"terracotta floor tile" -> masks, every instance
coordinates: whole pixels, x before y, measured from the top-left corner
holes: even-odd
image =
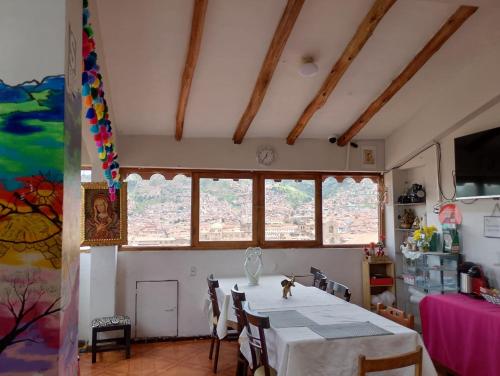
[[[91,364],[91,353],[81,354],[80,361],[80,376],[115,376],[120,375],[131,376],[212,376],[212,361],[208,359],[210,340],[194,340],[189,341],[166,342],[132,345],[131,359],[126,359],[123,351],[99,353],[95,364]],[[237,342],[222,341],[220,352],[217,376],[235,376]]]

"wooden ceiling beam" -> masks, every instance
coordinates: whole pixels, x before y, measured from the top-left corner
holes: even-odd
[[[278,25],[262,65],[249,102],[242,116],[233,136],[233,140],[235,144],[241,144],[264,99],[267,90],[284,48],[304,3],[306,0],[288,0],[287,4]]]
[[[330,95],[333,91],[352,62],[354,60],[370,37],[381,20],[397,0],[376,0],[367,14],[359,26],[356,32],[331,70],[320,89],[314,98],[305,109],[294,127],[287,137],[287,144],[293,145],[305,128],[312,117],[327,101]]]
[[[378,98],[374,100],[362,114],[342,136],[337,141],[338,146],[344,146],[352,140],[367,124],[372,117],[403,87],[446,42],[478,8],[474,6],[460,6],[423,48],[406,67],[391,83]]]
[[[194,5],[192,18],[191,31],[187,56],[182,76],[176,119],[176,124],[175,137],[179,142],[182,138],[186,108],[188,102],[191,85],[199,55],[204,26],[208,0],[195,0]]]

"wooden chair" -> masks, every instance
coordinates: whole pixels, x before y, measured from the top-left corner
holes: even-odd
[[[247,326],[246,321],[246,317],[243,306],[246,300],[245,293],[238,290],[237,284],[236,283],[231,291],[233,303],[233,307],[237,320],[237,324],[238,338],[241,333]],[[248,363],[246,359],[241,352],[239,346],[238,347],[236,375],[237,376],[246,376],[248,372]]]
[[[214,348],[215,346],[215,355],[213,367],[213,372],[216,373],[217,371],[219,353],[221,340],[218,336],[217,331],[217,326],[220,316],[220,309],[218,304],[218,300],[216,290],[219,286],[218,280],[214,279],[212,273],[207,279],[208,288],[208,292],[210,299],[212,307],[212,322],[213,326],[211,336],[211,342],[209,355],[209,359],[212,359],[213,355]],[[237,325],[234,322],[234,326],[231,322],[228,322],[228,328],[235,330]],[[229,332],[227,338],[234,338],[235,336],[231,336]]]
[[[323,278],[327,278],[326,277],[318,268],[312,267],[310,268],[310,272],[313,276],[313,282],[312,286],[317,287],[319,288],[320,283]]]
[[[265,336],[265,329],[269,329],[270,327],[269,317],[260,315],[250,310],[247,303],[245,303],[244,310],[246,318],[246,330],[251,352],[252,362],[252,374],[255,376],[276,376],[277,372],[269,365],[267,346]],[[250,327],[253,326],[258,330],[258,336],[254,336]]]
[[[415,351],[392,357],[376,358],[367,359],[364,355],[360,355],[358,366],[358,376],[363,376],[370,372],[374,372],[391,370],[415,365],[415,376],[422,376],[422,347],[418,345],[416,351]]]
[[[318,288],[324,291],[328,290],[327,289],[328,283],[328,278],[323,274],[322,273],[319,277]]]
[[[388,319],[406,327],[414,330],[414,316],[411,314],[406,314],[404,311],[394,307],[387,307],[380,303],[378,303],[376,309],[376,313]]]
[[[328,289],[331,293],[331,294],[339,297],[343,299],[348,302],[350,301],[351,295],[350,289],[346,286],[335,281],[329,281],[328,284]]]

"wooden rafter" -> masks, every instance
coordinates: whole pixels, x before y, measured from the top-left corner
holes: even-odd
[[[245,135],[248,130],[262,103],[283,50],[301,10],[305,0],[288,0],[287,4],[283,13],[265,57],[249,102],[241,118],[238,126],[233,136],[233,140],[235,144],[241,144]]]
[[[314,114],[324,105],[342,77],[352,62],[359,53],[381,20],[397,0],[376,0],[367,14],[359,26],[355,34],[331,70],[320,89],[314,98],[305,109],[294,127],[287,137],[287,143],[292,146],[303,131]]]
[[[378,98],[374,100],[362,114],[342,136],[338,139],[337,144],[340,146],[344,146],[351,141],[353,137],[361,131],[375,114],[403,87],[446,42],[477,9],[475,6],[460,6],[423,48],[397,77],[391,83]]]
[[[183,132],[185,115],[187,105],[192,81],[200,50],[201,43],[208,1],[209,0],[195,0],[192,19],[191,31],[187,56],[182,76],[181,85],[176,118],[176,126],[175,137],[177,141],[181,140]]]

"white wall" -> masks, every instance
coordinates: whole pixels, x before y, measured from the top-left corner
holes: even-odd
[[[468,261],[476,262],[482,265],[490,281],[494,283],[496,287],[500,287],[500,238],[487,238],[483,236],[484,224],[484,216],[488,216],[492,213],[494,205],[500,201],[489,199],[481,199],[469,205],[459,201],[458,205],[463,215],[463,222],[461,230],[463,248],[465,256]],[[500,127],[500,104],[485,112],[472,121],[443,139],[441,142],[443,155],[442,162],[443,190],[447,196],[451,196],[453,189],[453,178],[452,173],[454,169],[454,139],[461,136],[496,127]]]
[[[284,139],[245,139],[241,145],[235,145],[231,139],[211,138],[186,138],[179,142],[172,137],[160,136],[134,136],[118,135],[117,143],[119,147],[119,159],[121,166],[134,167],[158,167],[207,169],[280,170],[313,171],[340,171],[345,169],[347,147],[340,147],[325,140],[299,139],[294,146],[287,145]],[[349,170],[354,171],[382,171],[385,165],[384,140],[361,140],[356,142],[360,145],[357,149],[351,147]],[[277,153],[276,161],[271,166],[264,168],[258,165],[256,159],[256,151],[260,145],[269,145],[274,147]],[[370,168],[361,165],[361,150],[362,146],[374,146],[376,150],[376,165]],[[89,163],[87,160],[81,163]]]
[[[433,80],[440,84],[437,88],[426,93],[426,103],[416,111],[406,124],[402,124],[397,130],[386,139],[386,167],[391,167],[397,164],[424,145],[436,140],[444,139],[451,129],[464,129],[469,121],[486,107],[500,101],[500,43],[500,30],[497,26],[500,15],[500,2],[492,2],[488,6],[480,7],[475,15],[468,20],[466,25],[470,32],[461,34],[461,42],[468,50],[468,57],[459,61],[451,60],[447,62],[451,68],[435,73]],[[424,67],[417,75],[424,75],[429,74]],[[434,59],[442,59],[442,55],[437,53],[429,63]],[[411,88],[412,80],[407,84],[406,89]],[[474,37],[479,34],[483,36],[480,38]],[[454,69],[457,65],[461,69]]]
[[[163,280],[168,279],[179,280],[179,336],[193,336],[209,334],[207,316],[203,309],[207,293],[206,277],[212,273],[218,278],[229,276],[244,276],[243,268],[244,250],[220,251],[153,251],[135,252],[125,251],[119,252],[118,259],[117,288],[117,313],[127,315],[132,318],[133,324],[135,319],[135,302],[136,280]],[[363,257],[361,250],[349,249],[265,249],[263,258],[265,274],[271,274],[281,273],[302,275],[309,273],[310,266],[320,267],[331,278],[347,284],[352,290],[352,299],[356,304],[361,304],[361,262]],[[191,278],[190,273],[192,265],[197,268],[197,275]],[[311,283],[311,277],[304,280]]]
[[[42,1],[22,0],[2,0],[0,15],[0,36],[16,36],[2,38],[0,58],[0,79],[11,85],[18,84],[30,79],[40,80],[46,76],[58,75],[64,72],[64,60],[61,58],[62,54],[54,53],[56,51],[61,51],[65,38],[65,23],[60,21],[65,19],[66,8],[61,5],[61,0],[46,0]]]
[[[232,140],[215,138],[199,139],[185,138],[180,143],[169,137],[131,136],[119,135],[117,141],[119,145],[119,161],[122,166],[152,167],[259,170],[263,168],[256,163],[256,151],[260,145],[272,145],[277,152],[276,163],[265,169],[274,170],[323,171],[342,171],[346,166],[346,148],[341,148],[324,140],[298,140],[294,146],[289,146],[283,139],[247,139],[240,145],[233,144]],[[243,275],[242,263],[244,250],[207,250],[203,251],[167,251],[119,252],[117,262],[116,291],[116,313],[128,315],[135,321],[135,281],[140,280],[178,279],[180,307],[179,336],[207,335],[207,322],[203,308],[203,300],[206,295],[206,277],[213,272],[217,277]],[[331,278],[347,284],[352,290],[354,303],[361,303],[361,269],[362,251],[353,249],[299,249],[277,250],[265,249],[264,254],[265,271],[269,273],[307,274],[311,265],[319,266]],[[357,141],[359,148],[351,148],[349,170],[381,171],[384,166],[384,141],[378,140]],[[376,165],[370,169],[361,165],[361,150],[362,146],[374,146],[376,150]],[[197,266],[197,277],[190,277],[190,266]],[[96,300],[91,297],[90,316],[95,315],[94,305]],[[89,323],[93,317],[85,317],[83,312],[79,320]],[[88,339],[88,332],[80,332],[80,339]],[[94,262],[90,278],[94,279]],[[82,285],[91,283],[82,279]],[[88,160],[81,163],[92,164]],[[94,280],[93,286],[98,287]]]
[[[243,268],[244,250],[184,251],[122,251],[118,253],[118,265],[116,285],[116,313],[128,315],[135,324],[135,303],[136,281],[145,280],[162,280],[171,279],[179,281],[179,337],[208,335],[207,315],[204,311],[207,287],[205,278],[212,273],[218,278],[244,275]],[[353,303],[361,304],[362,295],[361,280],[361,262],[363,258],[362,251],[358,249],[326,249],[265,249],[263,258],[265,275],[277,273],[303,275],[308,274],[310,266],[320,267],[330,278],[346,284],[351,288]],[[90,336],[88,315],[92,307],[80,310],[80,339],[89,340]],[[83,289],[90,283],[91,275],[85,266],[90,263],[90,254],[82,254],[81,285]],[[87,294],[85,290],[81,292],[80,305],[89,304],[89,300],[84,298]],[[197,272],[195,277],[190,276],[191,266],[196,266]],[[312,278],[298,278],[305,284],[310,284]],[[135,336],[135,327],[131,333]]]
[[[460,200],[457,204],[463,215],[463,222],[461,226],[461,248],[466,260],[481,264],[485,271],[491,283],[500,288],[500,238],[487,238],[483,236],[484,216],[491,215],[494,206],[498,201],[490,199],[480,199],[471,204],[466,204]],[[442,187],[446,197],[451,197],[453,193],[454,149],[454,139],[461,136],[500,126],[500,104],[493,104],[483,107],[482,111],[476,111],[473,116],[469,116],[467,121],[462,122],[459,126],[453,126],[446,130],[446,123],[441,124],[436,120],[431,124],[436,128],[435,131],[446,135],[436,140],[441,143],[442,157],[441,167],[442,173]],[[417,163],[423,163],[427,171],[435,166],[437,160],[432,148],[423,155],[421,159],[417,156]],[[436,217],[432,212],[432,207],[438,200],[436,195],[432,195],[430,201],[427,202],[427,214],[429,223],[435,223]],[[412,151],[424,145],[426,141],[424,136],[413,139]],[[387,163],[400,159],[404,159],[404,155],[393,156],[391,149],[387,149]],[[396,134],[392,136],[391,143],[406,142],[404,135]]]

